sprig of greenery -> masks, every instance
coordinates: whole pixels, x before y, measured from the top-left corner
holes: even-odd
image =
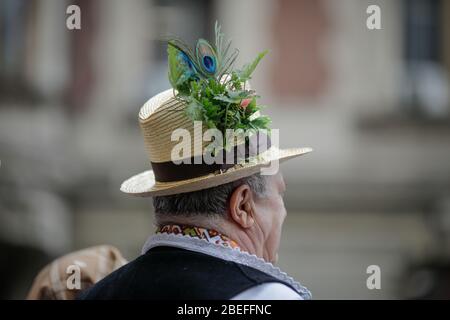
[[[265,129],[269,130],[270,118],[266,116],[255,116],[255,113],[261,110],[263,106],[259,105],[257,101],[258,97],[253,90],[245,89],[245,82],[250,79],[252,74],[263,57],[267,54],[267,50],[258,55],[252,63],[246,65],[240,70],[231,71],[227,76],[226,81],[214,78],[190,78],[177,85],[178,92],[177,98],[182,100],[187,104],[186,115],[193,121],[202,121],[206,124],[208,128],[218,128],[223,134],[225,140],[225,135],[226,129],[256,130]]]
[[[252,74],[256,68],[259,63],[264,57],[268,52],[268,50],[262,51],[264,52],[259,53],[255,60],[251,63],[250,64],[246,64],[238,74],[241,81],[246,81],[250,79]]]

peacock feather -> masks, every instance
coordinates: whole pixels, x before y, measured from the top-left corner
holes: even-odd
[[[216,40],[214,45],[203,39],[198,40],[194,51],[180,39],[172,39],[168,41],[169,80],[176,90],[188,81],[203,78],[214,78],[219,81],[224,74],[230,71],[238,55],[238,50],[230,51],[231,41],[224,42],[224,36],[219,25],[216,21],[215,28],[215,34]]]

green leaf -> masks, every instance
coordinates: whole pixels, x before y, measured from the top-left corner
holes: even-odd
[[[229,97],[226,95],[221,94],[214,97],[215,100],[222,101],[228,103],[239,103],[241,99],[239,98],[233,98]]]
[[[252,63],[244,65],[243,69],[237,73],[237,74],[242,82],[244,82],[249,79],[259,63],[262,59],[268,52],[268,50],[266,50],[260,53],[259,53],[255,60]]]
[[[203,119],[203,109],[202,105],[197,102],[199,101],[193,100],[187,105],[187,106],[185,110],[187,116],[193,121],[202,121]]]
[[[271,119],[267,116],[261,116],[255,119],[250,122],[253,127],[257,129],[264,129],[268,128],[269,124],[271,123]]]
[[[241,100],[249,97],[253,92],[254,91],[248,90],[227,90],[227,93],[230,98],[235,98]]]
[[[215,123],[211,120],[209,120],[205,123],[207,123],[208,128],[212,129],[216,128],[216,127]]]

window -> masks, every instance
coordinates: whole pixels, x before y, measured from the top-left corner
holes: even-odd
[[[450,18],[448,10],[450,7],[441,0],[404,0],[404,47],[405,75],[402,100],[406,112],[413,116],[423,118],[444,118],[449,116],[450,109],[449,84],[449,69],[445,64],[446,58],[444,37],[448,35],[444,27],[444,21]]]

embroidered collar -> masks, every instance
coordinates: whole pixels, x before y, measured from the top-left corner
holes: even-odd
[[[180,234],[185,236],[192,237],[205,240],[208,242],[227,247],[234,249],[240,249],[236,241],[233,240],[215,230],[192,226],[172,224],[168,224],[158,228],[156,231],[156,234]]]
[[[204,238],[186,235],[181,232],[177,233],[166,233],[161,230],[156,234],[149,237],[142,249],[142,255],[152,248],[160,246],[170,246],[206,254],[221,259],[234,262],[248,266],[270,275],[292,286],[300,295],[303,299],[307,300],[311,299],[311,294],[309,290],[277,267],[257,256],[240,250],[239,247],[235,247],[227,246],[222,243],[216,243],[213,241],[209,241]]]

